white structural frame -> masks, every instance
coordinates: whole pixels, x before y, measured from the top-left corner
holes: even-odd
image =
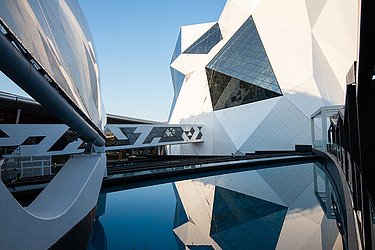
[[[344,108],[344,106],[342,105],[334,105],[332,106],[323,106],[321,107],[311,115],[310,120],[311,118],[311,142],[313,147],[316,148],[323,149],[321,150],[327,151],[327,147],[326,146],[328,143],[328,129],[327,122],[332,115],[337,114],[340,109]],[[315,123],[316,125],[315,119],[317,119],[320,118],[321,120],[321,126],[322,140],[316,140],[315,133]]]
[[[0,219],[1,223],[0,232],[1,238],[0,245],[0,249],[47,249],[54,245],[60,238],[66,234],[84,218],[95,208],[101,185],[102,179],[105,173],[106,167],[106,156],[102,153],[97,154],[79,155],[72,157],[36,199],[27,207],[22,207],[14,198],[4,184],[0,180],[0,195],[1,199],[0,206]],[[68,179],[70,184],[65,183]]]

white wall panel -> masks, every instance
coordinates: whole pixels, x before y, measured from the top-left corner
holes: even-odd
[[[325,4],[326,4],[327,0],[305,0],[310,23],[311,28],[315,25],[316,21],[318,18],[323,9]]]
[[[304,0],[285,0],[281,1],[267,0],[262,0],[259,4],[255,10],[253,14],[255,18],[258,17],[262,17],[280,23],[288,24],[289,25],[299,27],[310,31],[310,24],[307,12],[306,5]]]
[[[288,99],[291,103],[301,111],[308,117],[315,112],[319,108],[324,105],[323,101],[316,83],[312,77],[292,90],[286,93],[284,97]]]
[[[313,57],[314,77],[322,97],[324,104],[327,105],[343,104],[345,95],[344,91],[341,85],[335,75],[323,53],[314,37],[313,37],[312,41],[313,51]]]
[[[356,48],[348,29],[344,19],[340,11],[341,9],[336,2],[336,0],[327,0],[327,1],[312,30],[315,37],[324,40],[344,56],[353,61],[355,60],[356,52]]]
[[[240,152],[249,152],[257,150],[293,150],[295,144],[311,144],[310,125],[310,119],[306,116],[285,98],[281,98],[277,104],[257,128],[250,136],[240,148]]]
[[[300,84],[313,76],[312,61],[311,32],[310,31],[297,26],[292,26],[292,25],[255,15],[254,17],[255,23],[274,72],[283,93],[288,92]]]
[[[248,19],[252,12],[252,10],[248,10],[244,9],[241,5],[238,4],[236,0],[228,0],[221,15],[220,14],[219,23],[223,37],[227,38],[232,36],[238,28],[240,28],[243,23]]]
[[[220,122],[225,129],[228,135],[231,139],[236,148],[239,149],[245,141],[249,135],[250,136],[281,98],[279,97],[269,99],[253,103],[230,108],[216,111],[214,113]]]
[[[198,39],[216,23],[217,22],[209,22],[211,23],[207,23],[197,24],[191,25],[181,26],[181,52],[183,52],[190,46]]]

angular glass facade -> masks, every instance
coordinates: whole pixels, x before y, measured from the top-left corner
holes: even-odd
[[[215,110],[236,106],[282,95],[282,93],[270,63],[252,17],[250,17],[233,36],[214,58],[210,61],[206,68],[207,75],[210,88],[212,103]]]
[[[284,206],[225,188],[216,186],[215,189],[214,203],[210,231],[210,235],[221,247],[229,249],[241,249],[244,245],[249,249],[275,249],[277,244],[278,240],[288,208]]]
[[[206,68],[206,72],[208,80],[211,99],[213,110],[218,110],[237,106],[245,104],[275,97],[281,96],[281,94],[262,88],[258,86],[238,79],[211,69]]]
[[[218,22],[214,25],[196,41],[182,53],[189,54],[205,54],[209,53],[212,48],[218,43],[222,40],[222,36]]]
[[[178,97],[180,91],[184,81],[185,77],[186,76],[177,70],[171,67],[170,68],[173,85],[174,91],[174,96],[171,107],[170,114],[171,115],[172,110],[173,110]],[[177,45],[176,46],[177,48]],[[169,117],[170,119],[170,116]]]
[[[171,64],[181,53],[181,31],[180,31],[175,47],[171,60]]]
[[[171,75],[174,89],[174,93],[177,97],[180,91],[184,81],[185,75],[180,72],[177,70],[171,67],[170,66]]]

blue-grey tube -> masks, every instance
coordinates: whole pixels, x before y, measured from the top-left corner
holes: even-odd
[[[32,97],[42,105],[49,109],[53,114],[64,122],[79,134],[83,140],[94,143],[95,146],[105,146],[105,141],[103,137],[79,114],[37,70],[4,35],[0,33],[0,70]]]

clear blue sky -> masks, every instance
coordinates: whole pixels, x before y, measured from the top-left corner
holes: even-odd
[[[108,113],[140,118],[162,121],[167,120],[173,96],[173,90],[169,68],[169,64],[177,38],[180,26],[184,25],[216,21],[225,5],[225,0],[120,0],[105,1],[101,0],[79,0],[92,32],[98,56],[103,99]],[[25,95],[15,84],[10,82],[0,72],[0,90]]]

